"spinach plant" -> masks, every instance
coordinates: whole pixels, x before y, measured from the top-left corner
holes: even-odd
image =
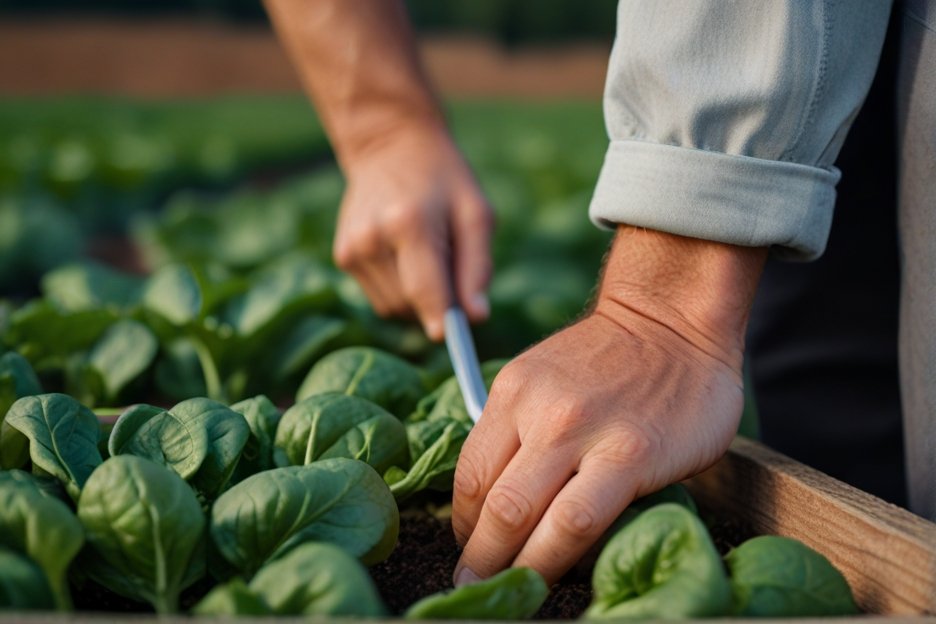
[[[17,353],[12,351],[0,355],[0,469],[8,469],[22,467],[28,459],[28,439],[21,433],[6,423],[6,415],[9,409],[20,397],[42,394],[42,388],[38,378],[27,360]]]
[[[97,418],[91,411],[67,395],[53,393],[21,398],[13,404],[6,416],[6,423],[29,438],[29,450],[34,472],[40,471],[55,477],[62,483],[73,500],[77,500],[81,490],[89,476],[103,460],[97,446],[102,433]]]
[[[282,557],[263,566],[247,586],[239,577],[216,588],[193,609],[195,613],[201,615],[320,615],[373,617],[386,614],[386,610],[367,570],[356,560],[339,547],[327,543],[309,542],[298,546]]]
[[[116,401],[125,387],[143,374],[152,364],[157,354],[158,344],[156,337],[146,326],[136,320],[122,319],[110,326],[103,335],[92,347],[86,359],[82,364],[82,388],[90,387],[94,390],[85,393],[90,397],[84,401],[89,404],[98,402],[109,403]],[[95,380],[89,384],[85,381],[90,375]]]
[[[325,541],[338,545],[368,565],[385,559],[395,545],[399,528],[399,513],[389,489],[375,471],[362,461],[334,457],[303,466],[284,467],[261,472],[232,487],[218,498],[212,509],[210,530],[212,539],[222,557],[241,574],[249,579],[267,561],[280,557],[299,544],[309,541]]]
[[[418,402],[416,409],[404,420],[412,463],[407,471],[397,465],[384,473],[384,477],[398,501],[402,501],[416,493],[426,489],[451,491],[458,456],[473,423],[468,413],[456,379],[453,375]],[[498,360],[482,364],[482,375],[488,388],[506,361]]]
[[[236,483],[254,474],[275,467],[274,458],[274,446],[276,431],[282,416],[281,412],[276,407],[265,395],[259,395],[250,399],[246,399],[231,406],[232,410],[242,415],[247,423],[250,433],[234,472],[231,482]]]
[[[191,347],[197,358],[204,378],[206,390],[210,398],[224,401],[228,396],[219,366],[224,357],[225,335],[232,332],[231,328],[222,329],[215,320],[208,318],[213,304],[217,304],[221,296],[213,297],[205,292],[195,272],[188,267],[180,265],[167,265],[152,275],[147,282],[142,292],[141,303],[147,314],[148,325],[154,329],[162,342],[168,344],[182,340]],[[227,288],[219,285],[218,290],[227,293]]]
[[[52,593],[41,570],[27,558],[0,546],[0,610],[6,609],[17,610],[44,610],[53,608]]]
[[[251,590],[239,576],[225,583],[217,585],[192,608],[192,614],[199,616],[229,617],[238,616],[270,616],[274,615],[272,608],[258,595]]]
[[[824,556],[796,540],[779,536],[760,536],[745,542],[727,554],[725,560],[731,573],[731,585],[734,598],[734,614],[745,617],[816,617],[850,615],[858,612],[846,579]]]
[[[405,614],[406,619],[425,620],[459,619],[472,620],[506,620],[531,618],[539,609],[549,594],[549,590],[542,576],[531,568],[509,568],[490,578],[445,592],[429,596],[413,604]]]
[[[42,277],[41,284],[42,291],[47,299],[63,310],[73,311],[91,310],[101,308],[108,308],[127,312],[132,310],[138,305],[143,284],[143,278],[116,270],[105,265],[89,261],[83,261],[63,265],[47,273]]]
[[[130,454],[148,458],[170,468],[192,484],[207,499],[215,499],[227,485],[250,435],[248,423],[242,415],[219,403],[207,398],[194,398],[182,402],[167,410],[143,404],[132,406],[118,417],[108,442],[108,449],[111,455]]]
[[[406,465],[409,460],[405,427],[397,418],[379,406],[365,399],[333,392],[312,396],[297,403],[285,412],[276,433],[275,459],[278,465],[301,465],[332,457],[346,457],[366,462],[381,474],[392,465]]]
[[[129,598],[149,602],[161,615],[177,611],[178,597],[185,584],[203,575],[205,570],[204,545],[205,518],[194,492],[177,474],[147,459],[130,455],[121,455],[107,460],[91,475],[78,502],[78,517],[84,526],[90,551],[82,559],[83,570],[93,579],[111,590]]]
[[[414,448],[414,439],[419,441],[418,452],[408,472],[394,465],[383,476],[396,500],[402,501],[423,490],[430,489],[442,491],[448,491],[452,489],[454,474],[460,450],[470,431],[470,427],[458,421],[441,421],[426,421],[419,423],[419,437],[410,437],[410,449]]]
[[[697,517],[683,506],[673,503],[665,503],[645,511],[616,534],[602,551],[595,566],[592,580],[594,597],[585,617],[597,619],[629,619],[705,617],[728,613],[731,602],[731,590],[720,559],[705,527]]]
[[[61,501],[47,494],[30,474],[17,470],[0,472],[0,545],[28,557],[40,567],[52,591],[57,609],[70,610],[71,602],[67,579],[67,569],[84,544],[84,532],[81,524],[68,506]]]
[[[314,365],[301,385],[297,394],[297,401],[326,392],[338,392],[367,399],[379,405],[400,419],[410,413],[426,390],[419,370],[407,362],[389,353],[371,347],[348,347],[328,354]]]

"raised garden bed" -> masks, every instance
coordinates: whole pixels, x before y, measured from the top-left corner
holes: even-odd
[[[755,534],[778,534],[798,539],[826,555],[847,577],[859,607],[868,615],[887,616],[880,621],[931,619],[936,610],[936,525],[831,478],[752,441],[739,437],[721,462],[686,483],[697,500],[720,548]],[[371,572],[384,591],[395,582],[401,589],[395,594],[399,605],[388,599],[390,610],[401,611],[411,599],[446,587],[457,556],[443,510],[436,514],[404,512],[400,545],[396,554]],[[539,614],[544,620],[572,616],[589,601],[586,570],[573,571]],[[0,623],[88,621],[135,622],[146,621],[147,616],[114,614],[96,615],[14,614],[0,614]],[[276,622],[308,621],[295,618],[276,618]],[[852,620],[867,621],[867,615]],[[193,621],[184,616],[175,621]]]
[[[870,615],[936,615],[936,525],[907,511],[832,478],[750,440],[738,437],[724,458],[710,469],[686,483],[702,507],[715,509],[744,523],[758,534],[775,534],[794,538],[823,553],[847,578],[859,607]]]

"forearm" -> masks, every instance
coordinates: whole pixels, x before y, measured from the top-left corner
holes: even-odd
[[[264,0],[269,15],[322,119],[343,168],[347,169],[361,155],[401,128],[444,127],[442,115],[419,63],[410,26],[402,2],[394,0]]]
[[[663,325],[713,357],[740,371],[744,334],[751,305],[767,253],[767,247],[745,247],[698,239],[623,225],[618,227],[616,238],[606,262],[595,311],[635,330],[634,324],[649,322]]]

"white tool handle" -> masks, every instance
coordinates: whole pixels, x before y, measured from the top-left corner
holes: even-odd
[[[454,371],[469,414],[473,421],[477,422],[481,415],[487,399],[487,391],[482,377],[478,360],[468,322],[464,313],[459,306],[454,306],[446,310],[444,317],[445,340]]]

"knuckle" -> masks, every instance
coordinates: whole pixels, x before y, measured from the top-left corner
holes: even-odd
[[[477,499],[481,494],[483,473],[478,468],[479,465],[471,455],[463,448],[462,453],[457,463],[453,482],[454,496],[473,500]]]
[[[346,270],[357,267],[368,260],[378,257],[382,248],[380,233],[374,226],[363,226],[354,232],[348,234],[335,244],[333,252],[333,259],[338,267]]]
[[[394,239],[404,238],[421,229],[423,224],[423,217],[417,205],[410,203],[399,203],[388,207],[383,217],[382,228],[387,235]]]
[[[550,402],[551,409],[553,413],[553,420],[556,426],[556,431],[570,431],[581,426],[586,419],[588,410],[587,401],[582,397],[571,394],[565,393],[552,399]]]
[[[516,530],[525,527],[531,520],[533,512],[532,502],[518,489],[505,483],[493,487],[485,503],[487,510],[494,521],[501,526],[510,530]]]
[[[586,538],[594,535],[599,527],[597,522],[598,512],[593,505],[579,500],[570,499],[556,502],[555,523],[557,531],[571,538]]]
[[[491,389],[490,396],[491,400],[497,401],[506,399],[509,400],[521,394],[527,385],[530,377],[527,365],[521,361],[514,360],[504,366],[495,379]]]
[[[633,426],[623,426],[613,435],[608,437],[605,442],[599,450],[600,455],[604,460],[616,466],[639,467],[660,454],[662,446],[662,437],[655,432],[648,432],[646,428]]]

